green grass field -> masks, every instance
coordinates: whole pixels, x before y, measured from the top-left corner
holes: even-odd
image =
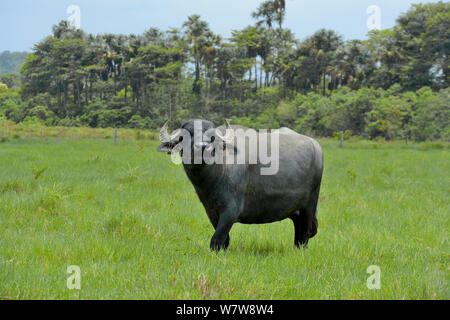
[[[264,225],[235,225],[231,232],[231,242],[228,251],[217,254],[210,252],[209,243],[213,231],[204,210],[182,168],[171,163],[169,156],[155,152],[158,142],[123,140],[115,147],[110,139],[62,139],[60,145],[55,138],[42,139],[28,137],[0,141],[0,299],[449,299],[449,224],[450,158],[448,145],[362,142],[346,143],[344,149],[339,149],[335,141],[322,141],[325,158],[325,170],[319,204],[319,228],[317,236],[310,241],[309,249],[295,249],[294,244],[294,228],[290,220]],[[78,265],[81,270],[81,290],[69,290],[66,285],[69,265]],[[381,290],[369,290],[366,285],[369,265],[378,265],[381,270]]]

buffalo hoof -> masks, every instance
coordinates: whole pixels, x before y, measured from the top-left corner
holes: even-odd
[[[213,237],[211,240],[210,245],[210,249],[213,251],[219,252],[221,250],[225,250],[228,248],[230,240],[230,238],[228,235],[226,239],[224,242],[218,240]]]
[[[300,248],[307,249],[308,249],[308,241],[304,242],[295,242],[295,246],[300,249]]]

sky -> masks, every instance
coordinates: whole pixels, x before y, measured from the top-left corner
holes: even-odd
[[[203,20],[206,20],[213,31],[226,37],[230,36],[232,30],[241,29],[255,22],[250,15],[263,0],[0,0],[0,51],[31,51],[34,44],[51,34],[52,26],[62,20],[66,20],[72,15],[66,12],[70,5],[79,6],[81,28],[86,32],[94,34],[107,33],[140,34],[151,27],[155,27],[165,30],[173,27],[180,28],[190,14],[200,14]],[[298,39],[304,39],[322,28],[332,29],[341,34],[345,40],[366,38],[368,30],[367,22],[373,21],[373,13],[367,14],[368,7],[375,5],[380,8],[380,25],[382,29],[393,27],[398,16],[409,9],[412,3],[426,3],[439,1],[415,0],[286,0],[286,20],[283,26],[290,28]]]

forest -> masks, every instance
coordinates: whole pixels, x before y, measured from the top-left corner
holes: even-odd
[[[0,76],[10,74],[16,74],[20,72],[21,67],[23,64],[28,54],[27,52],[15,52],[5,51],[1,53],[0,54]],[[8,78],[7,76],[6,79]]]
[[[29,125],[157,129],[169,118],[174,127],[186,120],[199,117],[221,123],[227,118],[233,123],[256,128],[275,128],[286,126],[304,134],[320,137],[331,137],[339,131],[369,139],[403,139],[408,136],[413,141],[450,140],[450,91],[449,86],[450,2],[411,5],[409,10],[398,17],[395,28],[370,31],[366,40],[345,40],[336,31],[323,29],[304,39],[296,39],[293,31],[283,26],[287,8],[285,0],[268,0],[261,3],[251,15],[252,24],[241,30],[233,30],[230,39],[213,32],[200,15],[191,15],[177,28],[166,30],[151,28],[140,35],[108,34],[89,34],[65,21],[53,26],[53,33],[35,45],[18,74],[5,74],[0,77],[0,120]]]

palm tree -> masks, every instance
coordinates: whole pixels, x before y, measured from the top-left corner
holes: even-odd
[[[200,94],[201,87],[200,78],[200,72],[201,62],[202,48],[204,45],[204,37],[207,32],[210,32],[207,22],[200,20],[200,15],[190,15],[187,21],[182,24],[185,29],[185,33],[187,37],[188,44],[190,45],[192,54],[194,58],[195,70],[195,77],[193,87],[193,93]]]
[[[232,36],[231,41],[236,44],[237,47],[245,49],[247,57],[245,57],[253,62],[249,66],[249,81],[252,81],[252,69],[255,65],[255,86],[258,87],[257,80],[257,62],[256,60],[258,53],[259,37],[258,28],[250,26],[242,30],[232,30]]]
[[[284,20],[285,15],[286,5],[285,0],[275,0],[274,3],[275,10],[277,17],[276,21],[277,20],[279,24],[280,29],[282,29],[282,24]]]
[[[211,95],[212,88],[214,75],[214,68],[216,64],[216,58],[218,47],[220,46],[222,39],[219,35],[217,35],[210,31],[206,31],[202,40],[202,44],[200,54],[201,61],[205,67],[205,94],[207,102],[209,103],[209,99]]]
[[[252,17],[256,19],[262,19],[257,22],[258,27],[259,26],[265,23],[268,28],[272,28],[273,23],[274,21],[278,22],[280,30],[282,28],[282,24],[284,20],[285,12],[286,7],[285,0],[267,0],[260,4],[256,11],[252,13]]]
[[[335,32],[330,30],[321,29],[308,39],[311,45],[311,52],[315,59],[316,63],[321,71],[322,80],[323,84],[323,95],[327,94],[326,93],[326,75],[329,74],[330,67],[331,67],[335,58],[335,54],[337,49],[343,44],[342,37]]]

